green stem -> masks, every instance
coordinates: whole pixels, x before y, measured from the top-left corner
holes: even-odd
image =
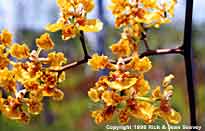
[[[168,129],[168,131],[171,131],[169,127],[169,124],[167,120],[164,121],[166,122]]]
[[[149,103],[154,103],[155,101],[151,99],[150,98],[137,96],[137,97],[134,98],[141,101],[142,101],[151,102]]]

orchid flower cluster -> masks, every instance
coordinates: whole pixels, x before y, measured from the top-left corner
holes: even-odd
[[[50,31],[51,32],[55,32],[61,30],[62,32],[62,39],[64,40],[68,40],[72,38],[76,37],[77,33],[78,35],[80,31],[81,30],[85,32],[97,32],[101,30],[103,26],[103,24],[100,20],[96,19],[87,19],[87,13],[88,13],[94,8],[94,4],[93,0],[57,0],[57,4],[60,9],[61,12],[59,20],[56,23],[47,25],[46,30]]]
[[[43,51],[47,52],[53,48],[54,44],[49,34],[46,33],[41,35],[40,38],[36,39],[37,50],[30,51],[29,47],[24,43],[21,44],[17,43],[12,43],[12,34],[4,29],[0,35],[0,85],[1,89],[0,96],[0,111],[8,118],[20,121],[24,123],[28,123],[31,115],[38,115],[42,111],[43,107],[42,102],[44,97],[50,97],[54,100],[62,100],[64,95],[62,91],[58,87],[58,83],[62,82],[65,77],[65,73],[63,73],[58,77],[58,73],[49,71],[52,69],[56,69],[61,68],[62,64],[66,63],[67,59],[65,58],[63,53],[59,52],[52,52],[48,53],[47,57],[40,57],[40,53]],[[3,95],[6,94],[6,97]]]
[[[112,60],[108,56],[95,54],[87,61],[93,70],[98,71],[105,69],[109,69],[109,74],[100,77],[93,87],[88,90],[88,95],[93,102],[97,105],[101,105],[101,107],[92,112],[91,115],[97,124],[108,122],[117,114],[120,123],[124,124],[128,123],[131,117],[142,120],[146,123],[152,123],[158,118],[164,119],[167,122],[175,124],[181,122],[181,115],[173,109],[170,103],[174,88],[171,84],[171,80],[175,77],[172,75],[165,77],[161,85],[154,88],[150,87],[149,81],[145,79],[145,74],[153,67],[148,57],[141,57],[138,52],[141,45],[141,41],[145,39],[146,35],[148,29],[154,27],[158,28],[162,24],[166,24],[172,21],[170,20],[174,15],[174,8],[177,0],[111,0],[112,4],[108,7],[112,12],[115,18],[115,27],[122,31],[120,40],[109,47],[117,60]],[[42,34],[36,41],[37,50],[30,51],[26,44],[12,43],[12,34],[6,30],[3,30],[0,35],[0,85],[1,89],[0,102],[0,110],[7,118],[18,120],[25,123],[28,123],[31,115],[38,115],[42,110],[42,101],[44,97],[50,97],[54,100],[62,100],[64,95],[62,91],[58,87],[58,83],[62,82],[65,78],[64,70],[59,72],[67,61],[63,53],[52,51],[54,47],[54,43],[48,33]],[[98,32],[102,30],[103,24],[99,19],[88,19],[86,15],[94,9],[94,0],[56,0],[58,6],[60,10],[60,17],[55,23],[46,25],[46,30],[52,32],[61,31],[63,40],[68,40],[74,38],[84,32]],[[46,57],[41,57],[41,51],[49,53]]]
[[[169,23],[170,19],[173,15],[174,6],[177,2],[175,0],[171,0],[167,2],[160,3],[156,0],[112,0],[112,4],[109,8],[115,17],[115,27],[122,30],[121,39],[117,42],[111,45],[110,49],[117,58],[117,62],[115,63],[106,56],[102,55],[94,54],[88,63],[94,70],[98,71],[104,69],[109,69],[110,71],[107,76],[101,76],[95,84],[96,85],[87,92],[92,101],[99,104],[100,108],[91,113],[97,124],[103,123],[111,121],[116,113],[120,123],[124,124],[128,123],[131,117],[142,120],[146,123],[151,123],[158,118],[164,119],[165,121],[174,124],[181,122],[181,115],[172,108],[170,102],[171,97],[173,94],[173,87],[170,83],[174,76],[172,75],[165,77],[162,83],[162,87],[158,86],[155,89],[151,88],[149,82],[144,78],[144,74],[150,70],[152,66],[151,62],[148,57],[140,58],[138,51],[141,40],[143,40],[147,29],[153,26],[158,27],[162,24]]]

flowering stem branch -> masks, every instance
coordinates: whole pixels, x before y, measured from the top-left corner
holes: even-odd
[[[87,59],[91,58],[90,57],[88,54],[88,53],[86,45],[84,36],[84,32],[82,31],[80,31],[80,39],[83,50],[84,54],[84,58]]]
[[[54,72],[62,72],[72,68],[76,67],[80,65],[88,62],[88,59],[85,58],[79,61],[68,64],[63,66],[61,69],[57,70],[51,70]]]
[[[143,32],[142,35],[142,39],[141,39],[143,42],[146,49],[146,51],[150,51],[150,49],[149,45],[147,41],[147,36],[145,32]]]
[[[52,70],[49,71],[58,72],[59,74],[59,75],[64,71],[65,71],[72,68],[76,67],[80,65],[88,62],[88,58],[89,60],[91,58],[88,53],[86,45],[84,36],[84,32],[82,31],[80,31],[80,39],[82,47],[84,54],[84,58],[81,60],[80,61],[76,61],[72,63],[65,65],[60,69],[56,69]]]
[[[159,55],[174,54],[183,54],[183,49],[182,51],[181,47],[175,47],[177,48],[167,49],[162,49],[150,50],[146,51],[140,55],[141,58],[145,56]]]
[[[145,38],[144,37],[143,42],[147,51],[151,50],[150,49],[147,41],[147,38]]]
[[[174,54],[179,54],[183,55],[184,53],[183,49],[181,48],[183,47],[175,47],[177,48],[173,48],[169,49],[170,48],[166,49],[160,49],[152,50],[148,50],[142,53],[139,57],[141,58],[147,56],[161,55]],[[127,57],[129,58],[125,58],[124,61],[125,63],[129,63],[132,59],[132,57]],[[112,62],[113,64],[118,63],[114,60],[111,60],[111,64]]]
[[[140,55],[140,59],[141,58],[145,56],[161,55],[170,54],[183,54],[183,49],[182,51],[181,47],[176,47],[178,48],[168,49],[162,49],[150,50],[146,51]],[[54,72],[59,72],[59,73],[75,67],[79,66],[79,65],[87,63],[90,58],[91,58],[88,54],[87,56],[85,55],[84,59],[65,65],[60,69],[54,70],[50,70]],[[125,61],[125,63],[128,63],[131,59],[132,58],[127,58]],[[112,61],[112,63],[116,63],[116,61]],[[86,54],[85,51],[84,53]],[[85,45],[84,47],[86,47]]]

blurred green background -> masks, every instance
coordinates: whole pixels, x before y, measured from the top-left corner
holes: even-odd
[[[88,99],[87,92],[93,85],[100,74],[94,72],[86,65],[81,65],[66,72],[66,79],[60,86],[64,92],[65,96],[64,100],[60,102],[55,102],[45,98],[44,105],[44,111],[38,116],[34,116],[30,124],[26,125],[7,119],[4,116],[0,115],[0,131],[64,131],[101,131],[106,130],[105,125],[96,125],[89,115],[93,108],[92,102]],[[44,26],[49,22],[54,22],[57,20],[59,12],[55,4],[55,0],[0,0],[0,29],[7,28],[15,34],[15,42],[25,42],[33,49],[35,49],[35,38],[39,37],[44,31]],[[153,67],[151,71],[146,74],[146,79],[148,79],[153,87],[159,84],[165,75],[172,73],[176,77],[173,83],[175,86],[175,93],[172,100],[174,108],[182,114],[183,120],[181,124],[185,124],[189,125],[189,113],[186,80],[183,57],[176,55],[166,55],[162,56],[154,56],[150,57],[153,63]],[[205,89],[204,82],[205,64],[204,65],[205,58],[205,43],[205,18],[203,14],[203,9],[205,6],[205,2],[202,0],[195,1],[194,16],[193,33],[194,67],[196,88],[195,86],[197,105],[197,115],[198,125],[205,126],[205,106],[204,102],[205,98]],[[108,47],[119,39],[119,32],[113,28],[113,19],[107,11],[105,6],[108,0],[104,1],[96,0],[96,7],[92,14],[88,17],[98,17],[105,23],[103,32],[97,33],[90,33],[86,34],[86,39],[90,54],[96,52],[103,53],[107,55],[111,55],[110,51]],[[152,49],[161,48],[170,48],[181,44],[183,40],[184,12],[185,4],[183,0],[179,0],[176,10],[176,16],[171,24],[164,25],[159,29],[151,29],[148,34],[150,45]],[[72,62],[81,59],[83,54],[78,38],[68,41],[62,41],[60,32],[50,34],[56,44],[55,50],[64,52],[69,61]],[[143,122],[132,119],[131,123],[136,125]],[[120,124],[115,120],[108,124]],[[166,124],[159,120],[154,124]]]

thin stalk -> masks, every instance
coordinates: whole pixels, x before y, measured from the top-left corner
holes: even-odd
[[[192,51],[192,25],[193,7],[193,0],[187,0],[186,3],[186,10],[185,21],[184,36],[184,40],[182,48],[183,48],[184,52],[185,65],[186,71],[187,82],[188,96],[189,101],[190,117],[190,122],[191,126],[196,126],[197,123],[196,118],[196,112],[195,95],[194,85],[193,68]]]
[[[82,31],[80,31],[80,39],[82,47],[84,53],[84,57],[85,59],[90,57],[89,56],[88,54],[86,45],[84,36],[84,32]]]

